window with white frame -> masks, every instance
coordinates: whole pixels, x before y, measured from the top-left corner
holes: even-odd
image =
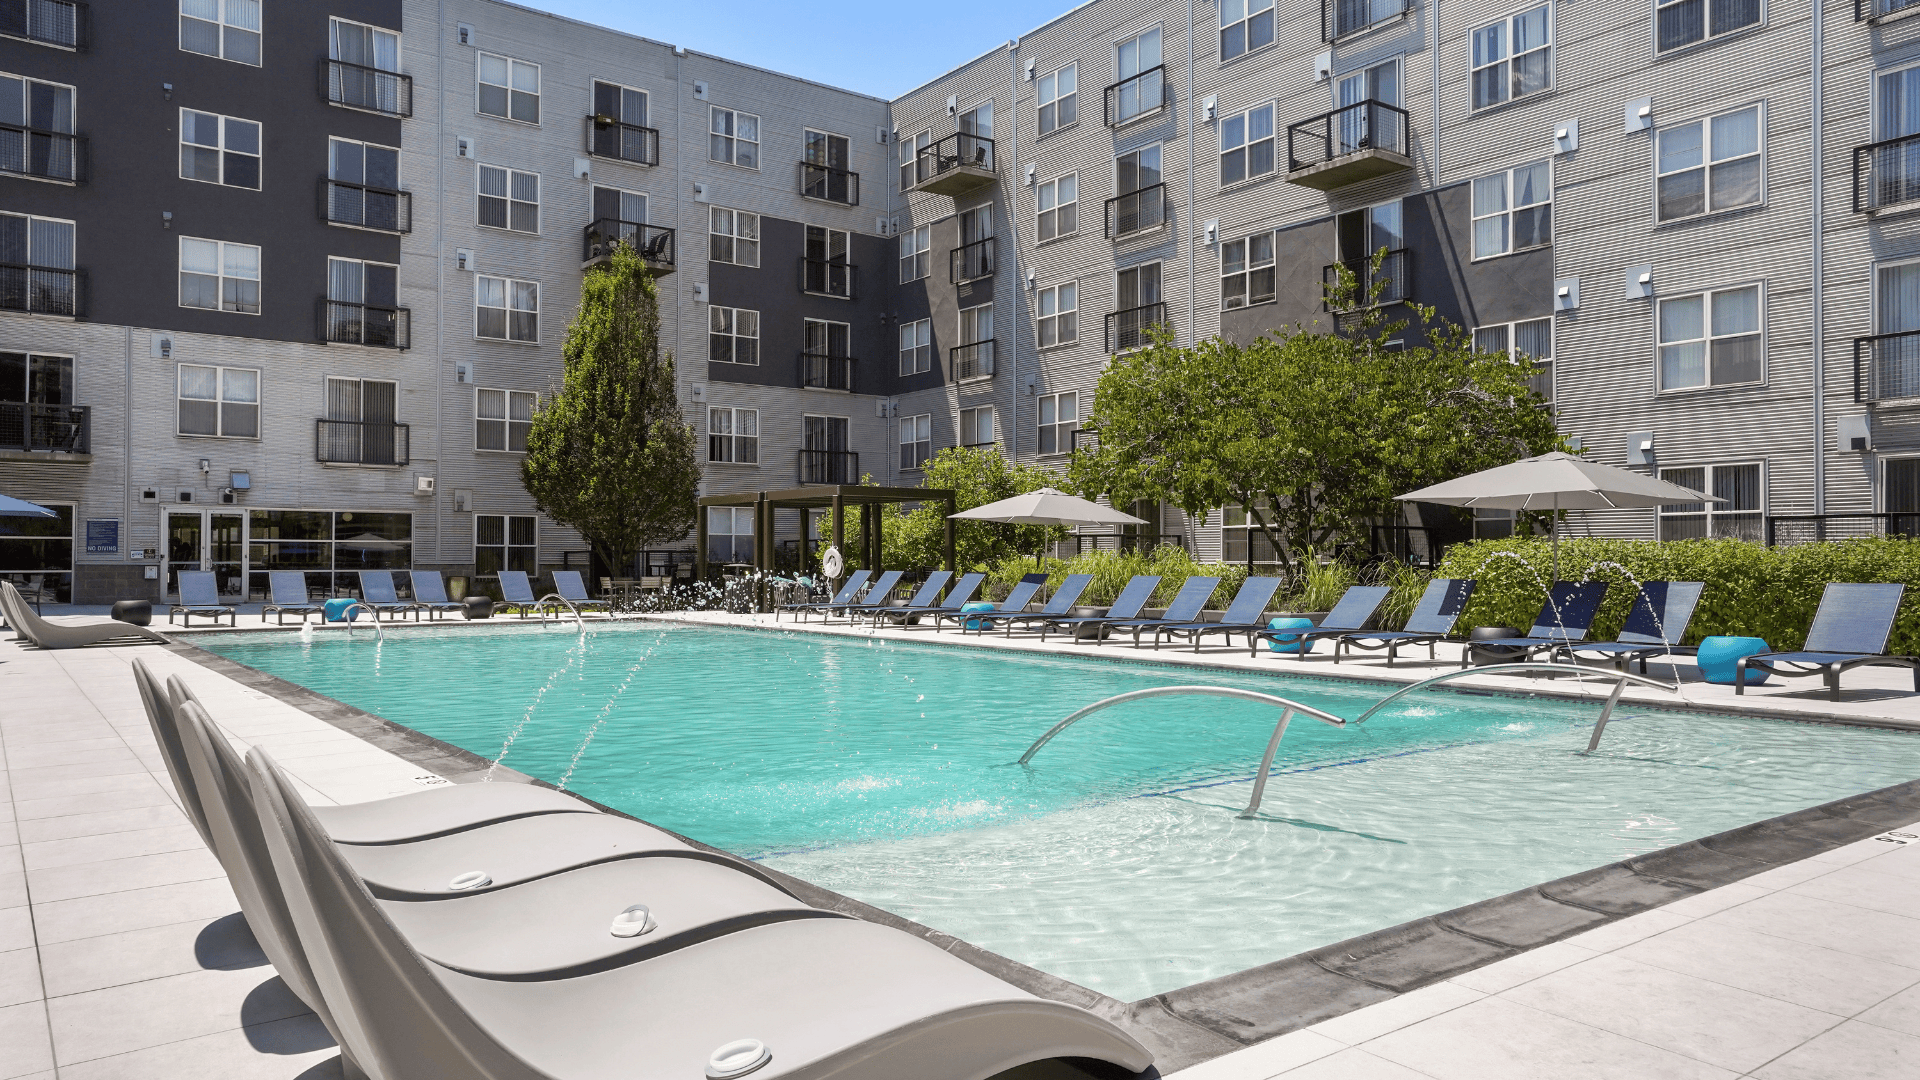
[[[1274,173],[1275,166],[1274,104],[1268,103],[1222,120],[1220,127],[1221,138],[1220,183],[1225,186]]]
[[[477,111],[482,114],[529,124],[540,123],[541,66],[502,56],[483,52],[478,54]]]
[[[928,413],[900,418],[898,427],[900,454],[900,468],[904,470],[921,468],[931,458],[931,429],[932,415]]]
[[[711,113],[709,156],[712,161],[753,169],[759,168],[760,118],[756,115],[713,106]]]
[[[1077,103],[1077,64],[1070,63],[1038,78],[1038,133],[1043,136],[1076,123]]]
[[[896,135],[900,156],[900,190],[904,192],[928,176],[928,166],[921,162],[920,155],[932,144],[932,134],[930,130],[903,139]]]
[[[1658,511],[1660,540],[1670,540],[1715,537],[1729,537],[1758,542],[1763,539],[1764,469],[1761,463],[1750,462],[1660,469],[1661,480],[1726,500],[1719,503],[1700,502],[1662,505]]]
[[[802,276],[802,291],[851,299],[854,281],[854,269],[850,263],[850,235],[848,231],[807,224],[804,230]]]
[[[1551,187],[1549,162],[1542,160],[1472,181],[1473,257],[1478,260],[1551,244]]]
[[[993,313],[993,305],[989,303],[984,305],[963,309],[959,312],[959,331],[962,344],[971,344],[987,341],[994,338]]]
[[[179,49],[254,66],[261,65],[261,0],[180,0]]]
[[[740,309],[714,305],[709,308],[710,362],[759,365],[760,316],[758,310]]]
[[[899,257],[900,283],[906,283],[927,277],[930,273],[930,225],[923,225],[901,233],[899,237]]]
[[[480,388],[475,391],[475,449],[481,451],[526,452],[527,438],[538,397],[537,392]]]
[[[1479,327],[1474,330],[1473,344],[1476,352],[1507,354],[1515,363],[1531,366],[1530,387],[1549,402],[1553,397],[1551,366],[1552,354],[1552,318],[1548,317]]]
[[[1692,388],[1756,383],[1764,380],[1764,300],[1762,286],[1755,284],[1730,289],[1660,298],[1658,312],[1659,387],[1662,391]]]
[[[184,436],[255,438],[259,437],[260,371],[253,369],[198,365],[180,365],[178,369],[177,434]]]
[[[257,190],[261,187],[261,125],[257,122],[182,108],[180,112],[180,177],[191,180]]]
[[[1263,522],[1271,528],[1275,517],[1265,500],[1259,500],[1251,513],[1245,505],[1229,504],[1222,508],[1222,561],[1231,564],[1251,564],[1256,565],[1278,563],[1279,559],[1267,532],[1262,527]]]
[[[708,507],[707,558],[709,562],[720,564],[747,564],[755,561],[754,544],[754,509],[750,507]]]
[[[1069,173],[1037,185],[1037,240],[1042,242],[1077,232],[1077,173]]]
[[[931,370],[932,353],[931,336],[931,319],[922,319],[899,324],[900,375],[905,376],[921,374]]]
[[[1157,112],[1165,106],[1165,73],[1159,69],[1163,66],[1161,27],[1153,27],[1117,43],[1117,83],[1108,99],[1111,112],[1107,122],[1118,124]]]
[[[1073,343],[1077,336],[1077,282],[1070,281],[1038,290],[1037,338],[1039,348],[1044,348]]]
[[[49,134],[31,135],[11,131],[0,143],[0,172],[31,175],[70,182],[79,178],[75,134],[75,87],[7,74],[0,74],[0,122]]]
[[[1759,203],[1762,198],[1761,107],[1756,105],[1660,130],[1657,142],[1657,218],[1661,223]]]
[[[476,337],[534,343],[538,342],[538,283],[501,277],[476,275]]]
[[[1474,109],[1483,108],[1549,89],[1553,79],[1550,6],[1542,4],[1516,13],[1475,30],[1472,36],[1472,102]]]
[[[713,406],[709,408],[709,432],[708,439],[709,461],[723,463],[758,464],[758,409]]]
[[[0,212],[0,262],[46,270],[74,271],[77,225],[74,221]],[[73,274],[40,274],[14,270],[8,287],[0,290],[0,307],[50,314],[73,314],[77,295]]]
[[[474,519],[474,554],[476,576],[494,577],[502,570],[537,573],[537,518],[530,515],[475,514]]]
[[[964,446],[975,447],[993,446],[997,444],[995,408],[991,406],[960,409],[959,443]]]
[[[757,268],[760,264],[760,218],[758,214],[716,206],[710,208],[710,261]]]
[[[477,223],[483,227],[535,233],[539,231],[540,182],[537,173],[481,164],[477,168]]]
[[[261,250],[258,246],[182,236],[180,240],[180,306],[258,315],[260,310]]]
[[[1059,393],[1039,396],[1037,404],[1037,452],[1044,455],[1069,453],[1072,448],[1072,433],[1079,428],[1078,420],[1080,416],[1078,392],[1068,391]]]
[[[1221,245],[1221,302],[1223,311],[1275,301],[1276,293],[1276,233],[1270,230]]]
[[[1683,47],[1709,38],[1731,33],[1759,24],[1762,18],[1762,0],[1657,0],[1656,29],[1657,50],[1663,52]]]
[[[1273,0],[1220,0],[1220,57],[1223,62],[1271,44],[1275,37]]]
[[[330,257],[327,263],[326,341],[338,343],[404,347],[410,343],[400,336],[401,327],[398,322],[397,265]]]

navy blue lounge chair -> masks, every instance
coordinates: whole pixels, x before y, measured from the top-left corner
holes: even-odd
[[[1744,695],[1746,669],[1755,668],[1785,677],[1802,677],[1822,673],[1833,701],[1840,700],[1840,676],[1849,668],[1865,666],[1903,666],[1913,669],[1915,693],[1920,693],[1920,657],[1886,654],[1884,650],[1904,593],[1904,584],[1828,583],[1801,651],[1764,653],[1735,660],[1735,695]],[[1793,670],[1776,665],[1795,665]]]
[[[1334,637],[1364,630],[1391,591],[1388,586],[1352,586],[1345,591],[1341,598],[1316,627],[1297,629],[1263,629],[1249,635],[1250,655],[1257,655],[1261,640],[1302,643],[1295,653],[1303,660],[1307,654],[1305,642],[1318,637]]]
[[[1040,623],[1043,643],[1050,631],[1058,629],[1073,632],[1090,627],[1100,628],[1102,632],[1091,636],[1097,645],[1105,635],[1105,625],[1113,621],[1132,619],[1137,617],[1159,585],[1161,578],[1157,575],[1135,575],[1122,590],[1104,615],[1046,619]]]
[[[995,611],[1009,614],[1023,612],[1038,589],[1046,583],[1048,575],[1042,573],[1026,574],[1011,590]],[[946,618],[962,619],[960,625],[963,631],[967,628],[964,620],[976,617],[974,613],[965,613],[953,608],[934,614],[934,626],[938,630]]]
[[[883,571],[873,582],[860,601],[822,609],[823,621],[836,612],[851,621],[875,608],[884,606],[904,575],[905,571]]]
[[[1402,645],[1428,644],[1430,661],[1435,658],[1435,644],[1451,635],[1475,588],[1474,579],[1436,579],[1430,582],[1402,630],[1394,631],[1364,631],[1334,636],[1334,663],[1338,663],[1344,651],[1349,648],[1371,651],[1386,649],[1389,667],[1397,660],[1397,649]]]
[[[1047,621],[1068,615],[1091,580],[1091,574],[1075,574],[1067,576],[1040,612],[985,613],[974,617],[981,631],[996,626],[1004,626],[1007,637],[1016,625]]]
[[[909,600],[905,606],[909,608],[920,608],[935,605],[940,593],[952,578],[952,572],[945,570],[932,571],[926,580]],[[895,609],[888,609],[884,603],[861,605],[857,610],[864,614],[872,615],[874,625],[878,625],[880,621]]]
[[[1612,660],[1618,669],[1625,670],[1629,662],[1637,660],[1642,674],[1646,672],[1648,659],[1656,656],[1693,654],[1696,649],[1681,644],[1704,588],[1701,582],[1650,581],[1642,583],[1622,630],[1615,641],[1569,643],[1554,650],[1553,656],[1577,661],[1583,653]]]
[[[1163,617],[1156,619],[1106,619],[1106,626],[1115,631],[1132,630],[1134,639],[1133,644],[1136,649],[1140,642],[1140,634],[1144,631],[1166,625],[1181,625],[1195,622],[1219,583],[1219,577],[1189,576],[1165,610]]]
[[[1528,633],[1524,637],[1491,639],[1479,643],[1517,651],[1514,661],[1529,659],[1540,652],[1550,652],[1584,638],[1606,594],[1607,582],[1598,580],[1578,583],[1559,581],[1550,586],[1548,596]],[[1474,650],[1463,650],[1461,664],[1463,669],[1469,665]]]
[[[416,604],[432,618],[437,620],[444,613],[465,613],[466,609],[464,602],[451,601],[448,596],[444,579],[439,571],[414,570],[409,572]]]
[[[855,600],[871,575],[871,571],[863,569],[854,571],[842,585],[841,589],[825,602],[807,602],[781,605],[774,610],[776,623],[780,611],[794,612],[804,621],[805,613],[844,607]]]
[[[305,572],[293,571],[269,571],[269,594],[272,602],[262,606],[261,617],[264,623],[270,613],[274,614],[277,625],[284,625],[284,614],[297,614],[303,623],[309,614],[323,614],[323,607],[310,601]]]
[[[611,615],[611,602],[603,599],[594,599],[589,595],[580,571],[576,570],[556,570],[551,572],[554,590],[557,595],[573,604],[580,611],[599,611]]]
[[[373,610],[376,617],[403,618],[408,613],[412,613],[418,622],[420,605],[399,600],[391,571],[358,571],[361,583],[362,603]]]
[[[1230,647],[1232,634],[1243,633],[1250,636],[1264,628],[1263,614],[1281,582],[1276,577],[1249,577],[1237,592],[1220,621],[1216,623],[1194,621],[1181,624],[1161,624],[1154,628],[1154,650],[1158,650],[1162,635],[1167,635],[1170,641],[1177,635],[1184,636],[1193,646],[1195,653],[1199,652],[1202,639],[1209,634],[1224,634]]]
[[[876,614],[876,621],[881,617],[899,619],[904,626],[909,619],[925,616],[937,616],[957,611],[970,600],[986,577],[984,573],[974,572],[963,575],[956,581],[942,603],[923,606],[910,606],[903,608],[889,608]]]

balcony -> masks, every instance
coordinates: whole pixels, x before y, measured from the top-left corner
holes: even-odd
[[[75,134],[0,123],[0,172],[66,183],[84,183],[87,140]]]
[[[318,305],[319,337],[323,342],[405,350],[410,347],[410,309],[378,306],[321,298]]]
[[[320,183],[320,213],[323,220],[331,224],[390,233],[409,233],[411,223],[411,193],[342,181],[323,179]]]
[[[800,194],[804,197],[816,199],[852,206],[859,205],[859,173],[809,162],[798,162],[800,178]]]
[[[0,263],[0,310],[30,314],[78,318],[83,316],[84,275],[76,270],[15,263]]]
[[[1920,8],[1920,0],[1854,0],[1855,21],[1877,21],[1908,12]]]
[[[10,402],[0,402],[0,451],[53,453],[90,455],[90,407]]]
[[[410,464],[409,425],[390,422],[367,422],[318,419],[316,423],[315,460],[322,463],[375,466],[404,466]]]
[[[1920,201],[1920,135],[1910,135],[1855,148],[1853,152],[1853,200],[1855,212],[1871,213],[1885,209],[1909,206]]]
[[[992,184],[995,179],[994,144],[992,139],[964,133],[944,137],[917,152],[913,168],[914,183],[905,190],[960,197]]]
[[[857,452],[848,451],[803,449],[798,451],[798,482],[804,485],[850,485],[860,483],[860,475]]]
[[[1165,184],[1157,184],[1106,200],[1105,207],[1106,236],[1115,240],[1158,229],[1166,223]]]
[[[1406,111],[1391,105],[1370,99],[1288,126],[1288,182],[1326,192],[1381,175],[1411,169]]]
[[[412,117],[412,79],[407,75],[343,61],[329,59],[320,62],[321,95],[331,104],[402,118]]]
[[[1167,321],[1166,304],[1155,303],[1109,313],[1105,318],[1105,349],[1109,354],[1128,351],[1148,346],[1152,343],[1152,329],[1156,327],[1165,328]]]
[[[1329,310],[1337,312],[1354,312],[1370,306],[1382,306],[1406,301],[1409,297],[1409,251],[1403,248],[1386,251],[1375,269],[1373,257],[1340,261],[1323,267],[1323,283],[1327,294],[1325,304]],[[1341,282],[1343,268],[1353,279],[1356,287],[1354,296],[1336,301],[1335,294]]]
[[[826,354],[802,353],[799,358],[798,372],[799,386],[806,388],[852,391],[854,358]]]
[[[598,219],[585,229],[582,269],[610,259],[614,245],[625,243],[635,247],[648,271],[657,277],[674,271],[675,230],[670,228],[614,219]]]
[[[848,299],[854,299],[858,266],[843,261],[814,259],[802,256],[799,260],[800,290],[806,293]]]
[[[15,0],[10,3],[0,3],[0,36],[6,36],[78,51],[85,51],[89,5],[61,0]]]
[[[1164,65],[1147,70],[1104,89],[1106,126],[1114,127],[1160,113],[1168,104],[1170,97],[1165,77]]]
[[[955,382],[991,377],[995,370],[996,340],[987,339],[950,348],[950,364]]]
[[[1343,37],[1361,32],[1401,17],[1410,10],[1412,0],[1322,0],[1322,40],[1331,43]]]
[[[990,276],[995,272],[995,241],[993,236],[950,250],[950,282],[956,284]]]
[[[1858,338],[1854,339],[1854,400],[1862,403],[1920,399],[1920,330]]]
[[[586,141],[589,153],[594,156],[646,166],[657,166],[659,162],[659,134],[656,129],[624,123],[604,115],[587,115],[586,120]]]

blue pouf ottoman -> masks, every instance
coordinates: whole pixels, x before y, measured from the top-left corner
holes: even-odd
[[[998,605],[992,602],[980,601],[975,601],[964,604],[961,610],[965,613],[991,612],[997,610]],[[964,625],[967,630],[981,630],[985,628],[983,621],[978,619],[966,619]]]
[[[351,597],[331,598],[323,602],[324,621],[330,623],[347,622],[346,612],[349,607],[360,602],[356,599]],[[357,611],[353,617],[357,618]]]
[[[1310,653],[1315,643],[1312,639],[1303,643],[1297,635],[1281,640],[1269,640],[1268,644],[1270,651],[1282,653]],[[1269,621],[1268,628],[1273,630],[1311,628],[1315,625],[1311,619],[1296,617],[1276,618]]]
[[[1702,640],[1697,651],[1697,663],[1705,682],[1732,686],[1735,682],[1735,663],[1738,659],[1770,651],[1768,644],[1761,637],[1709,636]],[[1760,685],[1767,682],[1769,674],[1763,670],[1754,669],[1746,671],[1746,685]]]

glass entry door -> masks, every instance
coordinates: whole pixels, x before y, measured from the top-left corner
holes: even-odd
[[[199,510],[187,511],[174,510],[167,513],[166,534],[166,571],[167,593],[178,599],[178,576],[181,571],[213,570],[222,602],[233,603],[244,602],[246,591],[246,519],[244,513]]]

